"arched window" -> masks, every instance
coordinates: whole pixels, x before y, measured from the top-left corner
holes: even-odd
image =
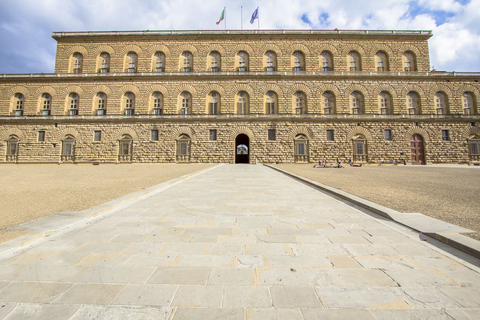
[[[361,71],[362,69],[361,65],[361,61],[359,53],[355,51],[350,51],[347,58],[350,72],[351,71]]]
[[[100,116],[102,115],[106,115],[107,111],[107,95],[103,92],[98,92],[95,99],[96,114]]]
[[[276,55],[273,51],[269,51],[265,53],[264,58],[264,70],[270,72],[276,71],[277,69],[277,59]]]
[[[465,115],[476,114],[476,102],[473,94],[468,92],[464,92],[463,94],[462,101],[464,113]]]
[[[73,73],[78,74],[82,73],[83,59],[83,55],[80,53],[77,52],[73,54],[72,59],[72,69]]]
[[[12,134],[6,142],[7,144],[6,157],[6,161],[11,162],[16,162],[18,159],[18,144],[19,140],[17,136],[13,135]]]
[[[244,51],[241,51],[237,53],[236,58],[236,70],[240,72],[247,72],[249,69],[249,57],[248,53]]]
[[[133,140],[131,136],[125,133],[119,141],[119,148],[118,161],[121,162],[131,162],[132,158],[133,150]]]
[[[123,99],[124,114],[127,115],[134,115],[135,105],[135,94],[131,92],[128,92],[124,94]]]
[[[159,92],[154,92],[151,97],[150,102],[152,113],[155,115],[163,115],[164,110],[163,105],[163,94]]]
[[[72,135],[68,135],[62,140],[61,161],[64,162],[74,162],[75,158],[75,139]]]
[[[278,103],[277,94],[274,92],[270,91],[265,95],[264,99],[265,107],[265,113],[268,114],[276,114],[278,111],[278,106],[277,108]]]
[[[441,115],[448,114],[448,100],[446,94],[442,92],[437,92],[434,97],[435,105],[436,109],[436,113],[437,115]]]
[[[292,56],[292,70],[296,72],[305,71],[305,58],[303,53],[299,51],[295,51]]]
[[[176,161],[179,162],[189,162],[190,160],[190,147],[191,141],[190,137],[186,134],[182,134],[178,137],[177,142],[177,146]]]
[[[351,93],[350,98],[350,102],[351,106],[352,114],[356,115],[365,113],[364,112],[364,105],[363,96],[360,92],[356,91],[355,91]]]
[[[43,93],[41,97],[40,105],[40,109],[41,115],[49,115],[51,114],[52,96],[48,93]]]
[[[321,59],[320,57],[321,63],[321,70],[324,71],[332,71],[334,70],[333,65],[333,58],[331,53],[327,51],[323,51],[321,54]]]
[[[381,51],[380,51],[376,53],[375,58],[376,65],[377,71],[383,72],[384,71],[389,71],[388,57],[386,53]]]
[[[471,161],[479,161],[480,159],[480,136],[473,134],[468,138],[469,152],[469,156]]]
[[[190,93],[186,92],[182,92],[179,97],[179,106],[180,114],[184,115],[193,113],[192,112],[192,97]]]
[[[307,101],[305,93],[298,91],[293,96],[292,100],[293,102],[293,106],[295,114],[306,114],[307,112]]]
[[[106,52],[103,52],[99,55],[98,60],[98,73],[109,73],[110,69],[110,54]]]
[[[213,115],[217,115],[220,114],[221,110],[220,111],[221,101],[220,96],[217,92],[213,91],[208,94],[207,99],[207,114]]]
[[[403,58],[402,56],[404,71],[406,72],[417,71],[416,60],[415,54],[414,53],[410,51],[406,51],[405,53],[404,51]]]
[[[409,92],[407,95],[406,99],[407,107],[408,114],[412,115],[421,114],[420,98],[418,94],[415,92]]]
[[[25,96],[21,93],[16,93],[14,96],[13,101],[13,105],[14,115],[18,116],[22,116],[24,112]]]
[[[237,93],[236,98],[236,114],[240,115],[244,115],[249,113],[249,97],[248,93],[244,92],[245,91],[241,91]]]
[[[193,70],[193,57],[191,53],[187,51],[183,52],[180,58],[180,71],[183,72],[192,72]]]
[[[335,95],[331,92],[327,91],[322,94],[322,101],[324,113],[325,115],[334,114],[336,113],[336,106],[335,108],[336,102]]]
[[[213,51],[209,54],[208,61],[209,65],[208,66],[208,70],[210,70],[212,72],[217,72],[221,71],[221,57],[220,53],[216,52],[217,51]]]
[[[298,163],[308,163],[309,161],[308,143],[308,139],[305,135],[301,134],[298,134],[294,139],[294,161]]]
[[[153,57],[152,65],[152,69],[153,71],[158,73],[165,72],[165,56],[163,52],[156,52]]]
[[[68,115],[73,116],[74,116],[78,115],[79,111],[79,105],[80,99],[78,94],[74,92],[73,92],[69,94],[67,102]]]
[[[367,142],[366,138],[362,135],[358,134],[354,136],[352,140],[353,144],[353,161],[357,163],[364,163],[368,162],[367,146]]]
[[[125,72],[132,73],[138,72],[137,71],[138,55],[134,52],[129,52],[126,57],[126,62],[125,60],[126,67]]]
[[[386,91],[382,91],[378,96],[378,105],[380,110],[380,114],[384,115],[388,115],[393,114],[393,108],[391,95],[387,92]]]

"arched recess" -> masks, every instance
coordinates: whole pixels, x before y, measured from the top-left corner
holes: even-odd
[[[425,144],[427,144],[427,140],[431,139],[427,131],[423,128],[416,126],[414,127],[412,127],[405,131],[404,141],[410,143],[410,139],[413,135],[418,134],[422,136]]]
[[[63,128],[58,131],[56,135],[56,141],[61,141],[65,139],[65,137],[69,135],[74,137],[77,142],[81,142],[81,136],[77,130],[73,128]]]
[[[19,141],[25,139],[25,135],[22,130],[21,130],[17,128],[12,128],[8,129],[0,131],[0,141],[6,141],[12,135],[14,135],[18,137]]]
[[[124,127],[119,129],[118,129],[114,136],[114,140],[117,141],[121,139],[125,134],[130,135],[134,141],[137,140],[138,140],[138,136],[136,132],[136,131],[129,127]]]
[[[369,130],[365,128],[360,126],[356,126],[355,128],[351,129],[347,135],[347,140],[351,140],[357,135],[363,135],[366,139],[368,141],[372,141],[373,139],[371,134]]]
[[[254,135],[253,131],[249,128],[245,126],[239,126],[241,127],[237,127],[232,130],[229,136],[229,140],[231,141],[235,141],[236,137],[241,134],[243,134],[247,135],[251,143],[254,139]]]
[[[178,127],[173,130],[172,131],[170,134],[170,139],[172,140],[176,140],[180,136],[183,134],[185,134],[189,136],[192,141],[195,140],[195,132],[192,128],[183,126],[182,127]]]
[[[292,128],[288,135],[289,139],[289,140],[293,140],[299,134],[305,135],[309,140],[313,139],[314,135],[312,129],[304,126],[295,126],[297,127]]]
[[[352,84],[346,88],[345,88],[343,97],[341,97],[347,101],[349,101],[349,98],[353,91],[354,92],[359,92],[363,95],[364,99],[365,100],[368,98],[366,97],[370,97],[370,92],[365,86],[355,83],[357,84]],[[366,106],[367,108],[367,101],[366,101],[364,101],[365,107],[364,105],[364,109],[365,113],[367,111]]]

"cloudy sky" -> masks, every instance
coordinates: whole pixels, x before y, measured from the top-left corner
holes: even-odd
[[[244,29],[256,29],[258,24],[251,25],[249,21],[254,9],[259,5],[260,29],[371,29],[432,30],[434,35],[429,41],[432,68],[449,71],[480,71],[480,61],[476,52],[480,47],[480,0],[323,0],[319,1],[307,0],[213,0],[206,1],[191,0],[0,0],[0,73],[52,73],[54,69],[54,62],[56,43],[51,37],[52,32],[63,31],[147,30],[210,30],[225,29],[224,23],[216,25],[222,10],[226,7],[226,29],[240,29],[242,20]]]

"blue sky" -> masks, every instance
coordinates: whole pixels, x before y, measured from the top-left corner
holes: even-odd
[[[16,0],[0,0],[0,73],[53,73],[56,43],[51,37],[53,31],[149,30],[175,30],[224,29],[224,23],[216,25],[222,10],[226,7],[226,19],[227,29],[257,29],[257,23],[252,25],[248,22],[255,8],[259,6],[260,29],[369,29],[432,30],[434,35],[429,41],[431,64],[436,70],[480,72],[480,60],[477,56],[476,52],[480,46],[480,0],[420,0],[416,1],[402,0],[324,0],[320,1],[302,0],[263,0],[259,1],[235,0],[230,1],[222,0],[199,1],[189,0]]]

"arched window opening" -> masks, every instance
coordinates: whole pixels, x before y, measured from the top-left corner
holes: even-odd
[[[64,162],[74,162],[75,160],[75,138],[71,135],[67,135],[63,141],[62,142],[61,157],[61,161]]]
[[[119,141],[119,150],[118,161],[121,162],[131,162],[133,153],[133,140],[131,136],[125,133]]]
[[[180,108],[180,114],[184,115],[191,114],[192,110],[192,99],[191,94],[187,92],[183,92],[180,96],[179,98]]]
[[[437,92],[434,97],[435,105],[436,109],[436,113],[437,115],[441,115],[448,114],[448,101],[445,93],[441,92]]]
[[[73,58],[73,73],[78,74],[82,73],[83,57],[83,55],[82,54],[77,52],[78,53],[74,53]]]
[[[181,67],[180,67],[182,72],[192,72],[193,70],[193,57],[191,53],[189,52],[183,52],[181,56]]]
[[[51,113],[51,109],[52,99],[51,95],[47,93],[43,93],[41,99],[41,114],[45,116],[50,115]]]
[[[221,56],[218,52],[214,51],[209,54],[209,70],[212,72],[218,72],[222,69],[220,69],[221,65]]]
[[[349,70],[352,71],[361,71],[361,63],[360,56],[357,52],[353,51],[350,51],[348,55],[348,60]]]
[[[126,92],[123,98],[124,110],[124,114],[128,116],[133,115],[134,115],[135,107],[135,94],[131,92]]]
[[[238,93],[236,99],[236,113],[239,115],[245,115],[249,113],[249,98],[248,93],[242,91]]]
[[[264,58],[264,65],[265,71],[270,72],[276,71],[277,67],[277,60],[276,55],[273,51],[269,51],[265,53]]]
[[[380,110],[380,113],[383,115],[388,115],[393,114],[392,101],[390,94],[387,92],[381,92],[378,96],[378,102]]]
[[[242,72],[247,72],[249,69],[249,56],[247,52],[241,51],[236,55],[236,60],[237,64],[236,69],[237,67],[237,71]]]
[[[298,134],[294,139],[294,161],[298,163],[308,163],[309,161],[308,143],[308,139],[305,135],[301,134]]]
[[[356,91],[354,91],[350,96],[351,106],[352,114],[357,115],[362,114],[364,113],[364,109],[363,106],[364,106],[363,102],[363,98],[362,94]]]
[[[276,93],[270,91],[266,94],[265,99],[265,113],[268,114],[273,114],[277,113],[277,97]]]
[[[420,114],[420,98],[417,93],[413,92],[409,92],[407,95],[406,99],[407,103],[407,110],[409,115],[415,115]]]
[[[68,98],[68,113],[70,116],[74,116],[78,115],[79,105],[79,101],[80,99],[78,94],[76,93],[70,93],[69,97]]]
[[[18,160],[18,146],[19,140],[17,136],[13,135],[12,134],[6,142],[7,144],[6,157],[6,161],[11,162],[17,162]]]
[[[307,104],[306,95],[302,92],[299,91],[294,94],[293,98],[295,114],[306,114],[307,112]]]
[[[151,97],[151,102],[152,110],[154,115],[163,115],[164,111],[163,104],[163,97],[162,93],[158,92],[154,92]]]
[[[220,114],[220,94],[219,96],[218,92],[210,92],[207,97],[207,110],[208,114],[213,115],[215,115]]]
[[[476,114],[476,106],[473,94],[468,92],[464,92],[466,93],[463,93],[462,101],[464,113],[466,115]]]
[[[126,57],[126,67],[125,72],[130,73],[135,73],[137,72],[137,68],[138,56],[135,52],[129,52]]]
[[[406,51],[403,55],[403,63],[404,71],[406,72],[417,71],[416,60],[415,54],[414,53],[410,51]]]
[[[292,60],[293,64],[292,68],[294,72],[298,72],[305,71],[305,58],[303,53],[299,51],[295,51],[292,56]]]
[[[158,73],[165,72],[165,54],[164,56],[163,52],[156,52],[153,58],[153,71]]]
[[[335,95],[332,93],[327,91],[323,93],[322,98],[324,114],[326,115],[335,114]]]
[[[98,92],[96,96],[96,114],[100,116],[106,115],[107,109],[107,96],[105,93],[101,92]]]
[[[357,163],[364,163],[368,162],[367,145],[367,141],[366,139],[363,135],[359,134],[354,136],[352,140],[353,142],[353,151],[354,157],[353,161]]]
[[[473,134],[475,135],[472,135],[468,138],[469,154],[470,161],[480,161],[480,136]]]
[[[177,162],[190,162],[190,149],[191,141],[190,137],[186,134],[182,134],[178,137],[177,142],[177,151],[176,158]]]
[[[99,66],[98,73],[109,73],[110,69],[109,70],[110,64],[110,55],[106,52],[102,52],[99,57]]]
[[[14,112],[15,116],[21,116],[24,114],[24,110],[25,96],[21,93],[16,93],[14,96],[14,102],[13,100],[14,108]]]
[[[388,57],[387,54],[381,51],[380,51],[376,53],[375,58],[377,71],[381,72],[385,71],[389,71],[388,61]]]

